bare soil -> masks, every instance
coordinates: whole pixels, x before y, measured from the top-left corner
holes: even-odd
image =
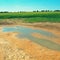
[[[1,25],[0,28],[0,60],[60,60],[60,51],[51,50],[47,48],[37,44],[33,42],[28,39],[20,39],[14,36],[19,33],[15,32],[8,32],[6,33],[2,32],[2,28],[5,26],[3,25]],[[51,32],[59,36],[60,36],[60,23],[27,23],[29,24],[25,23],[21,23],[20,25],[30,28],[35,29],[43,29],[43,30]],[[36,33],[32,34],[32,35],[39,38],[43,38],[48,39],[47,37],[41,35]],[[53,41],[60,44],[60,40],[59,42],[60,39],[57,39],[57,37],[56,40],[56,41],[54,41],[55,38],[49,38],[49,39],[54,39]],[[5,25],[6,26],[16,26],[14,25]]]

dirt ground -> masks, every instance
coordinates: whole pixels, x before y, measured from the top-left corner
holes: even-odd
[[[20,39],[15,36],[16,35],[19,33],[15,32],[6,32],[8,33],[2,32],[2,30],[3,26],[0,26],[0,60],[60,60],[60,51],[58,51],[52,50],[37,44],[33,42],[28,39]],[[29,28],[36,29],[43,29],[43,30],[51,32],[59,36],[60,36],[60,23],[31,23],[33,24],[29,23],[28,24],[22,23],[21,25]],[[46,37],[36,33],[33,33],[32,35],[39,38],[42,38],[49,39]],[[50,39],[51,39],[55,42],[59,44],[60,44],[60,40],[59,42],[60,38],[56,39],[58,38],[54,39],[56,38],[48,38]],[[15,26],[14,24],[13,26]]]

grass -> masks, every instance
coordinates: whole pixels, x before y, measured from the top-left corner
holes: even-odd
[[[60,12],[20,12],[22,13],[16,12],[11,13],[13,12],[9,13],[0,13],[0,21],[3,19],[13,19],[13,21],[16,17],[18,22],[18,20],[21,20],[25,22],[31,22],[29,23],[38,22],[60,22]]]

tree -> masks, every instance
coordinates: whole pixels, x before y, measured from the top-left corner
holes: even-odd
[[[54,10],[54,12],[60,12],[60,10]]]

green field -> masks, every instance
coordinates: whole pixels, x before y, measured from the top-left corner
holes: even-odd
[[[17,17],[17,21],[20,20],[24,21],[25,22],[31,22],[29,23],[36,22],[60,22],[60,12],[11,12],[7,13],[0,13],[0,21],[6,19],[11,19],[15,20]]]

